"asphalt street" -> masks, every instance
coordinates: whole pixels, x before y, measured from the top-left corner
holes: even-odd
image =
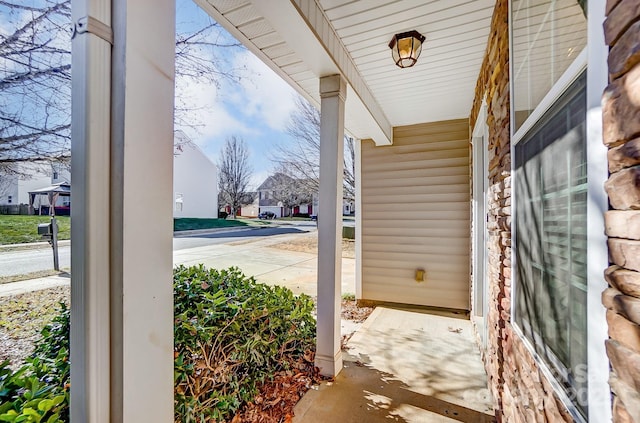
[[[265,237],[286,234],[304,233],[315,227],[315,223],[311,222],[293,222],[280,226],[247,229],[216,233],[174,237],[173,242],[174,251],[251,239],[258,237]],[[52,249],[46,245],[41,248],[0,252],[0,276],[9,276],[25,274],[53,269],[53,260]],[[70,267],[70,246],[60,246],[59,251],[60,266],[64,269]]]
[[[42,248],[23,250],[9,251],[0,253],[0,276],[11,276],[49,270],[53,270],[53,257],[52,248],[48,246],[43,246]],[[70,267],[70,246],[64,246],[59,248],[59,253],[60,267],[63,269]]]

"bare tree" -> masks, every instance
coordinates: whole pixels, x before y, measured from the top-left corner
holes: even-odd
[[[18,163],[51,160],[68,157],[71,118],[70,113],[70,21],[70,0],[45,0],[38,2],[0,1],[0,12],[8,22],[4,30],[0,29],[0,170],[6,174],[19,173]]]
[[[220,154],[218,166],[218,183],[219,193],[222,203],[230,205],[232,217],[235,219],[237,211],[246,200],[248,195],[248,188],[252,175],[252,168],[249,162],[249,152],[244,141],[234,136],[227,138]]]
[[[320,167],[319,159],[320,155],[320,112],[311,104],[302,97],[296,97],[296,110],[292,113],[287,130],[288,134],[294,139],[294,143],[281,143],[277,145],[271,155],[271,159],[279,169],[286,169],[288,173],[303,181],[312,192],[318,192],[319,185]],[[345,136],[344,161],[343,197],[351,202],[355,197],[355,148],[353,138]]]
[[[356,194],[355,185],[356,181],[355,160],[355,143],[353,138],[345,136],[344,165],[343,194],[343,198],[349,201],[354,201]]]
[[[3,18],[0,28],[0,173],[7,175],[20,173],[19,163],[25,162],[44,161],[50,162],[69,158],[70,152],[71,104],[71,0],[40,0],[26,2],[22,0],[0,0],[0,14]],[[209,17],[204,21],[179,25],[176,37],[176,81],[183,81],[185,86],[194,81],[215,84],[223,80],[238,81],[243,70],[234,68],[224,61],[225,49],[240,48],[240,44],[222,35],[218,24]],[[188,98],[178,85],[175,118],[177,125],[195,127],[200,125]]]

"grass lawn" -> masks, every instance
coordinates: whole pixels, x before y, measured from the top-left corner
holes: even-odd
[[[37,234],[37,225],[41,223],[50,223],[50,216],[44,216],[8,215],[0,215],[0,245],[38,242],[42,240],[41,236]],[[70,216],[57,216],[59,230],[58,239],[63,240],[70,239]]]
[[[41,237],[37,233],[37,225],[40,223],[49,223],[50,217],[44,216],[6,215],[0,215],[0,245],[27,243],[42,241]],[[215,219],[183,218],[176,218],[174,221],[174,231],[180,231],[217,228],[248,226],[256,226],[267,225],[270,223],[264,221],[244,219],[239,218],[235,220]],[[69,216],[57,216],[59,231],[59,240],[65,240],[70,239],[70,220]]]
[[[234,219],[222,219],[200,218],[174,218],[174,231],[182,231],[204,229],[252,226],[260,226],[268,224],[257,220],[252,220],[240,218]]]

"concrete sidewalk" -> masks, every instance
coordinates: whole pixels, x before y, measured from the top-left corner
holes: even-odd
[[[316,281],[317,267],[317,258],[315,254],[283,250],[273,246],[304,235],[278,235],[224,244],[207,246],[175,251],[173,255],[174,265],[182,264],[186,266],[196,265],[201,263],[208,267],[220,269],[236,266],[242,270],[245,275],[255,277],[257,281],[268,284],[289,287],[295,294],[304,293],[315,297],[317,290]],[[0,284],[0,296],[15,295],[26,292],[54,287],[70,283],[68,277],[52,276],[41,278],[4,284]],[[342,293],[355,293],[355,259],[343,258],[342,266],[343,270]]]
[[[70,274],[62,274],[60,275],[50,276],[22,281],[0,284],[0,297],[4,297],[23,294],[24,293],[46,289],[67,285],[70,285]]]

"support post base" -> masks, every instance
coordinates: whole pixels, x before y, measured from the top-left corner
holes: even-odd
[[[343,365],[342,352],[338,351],[335,356],[316,355],[315,360],[315,365],[319,368],[321,376],[325,376],[332,377],[337,376],[342,369]]]

